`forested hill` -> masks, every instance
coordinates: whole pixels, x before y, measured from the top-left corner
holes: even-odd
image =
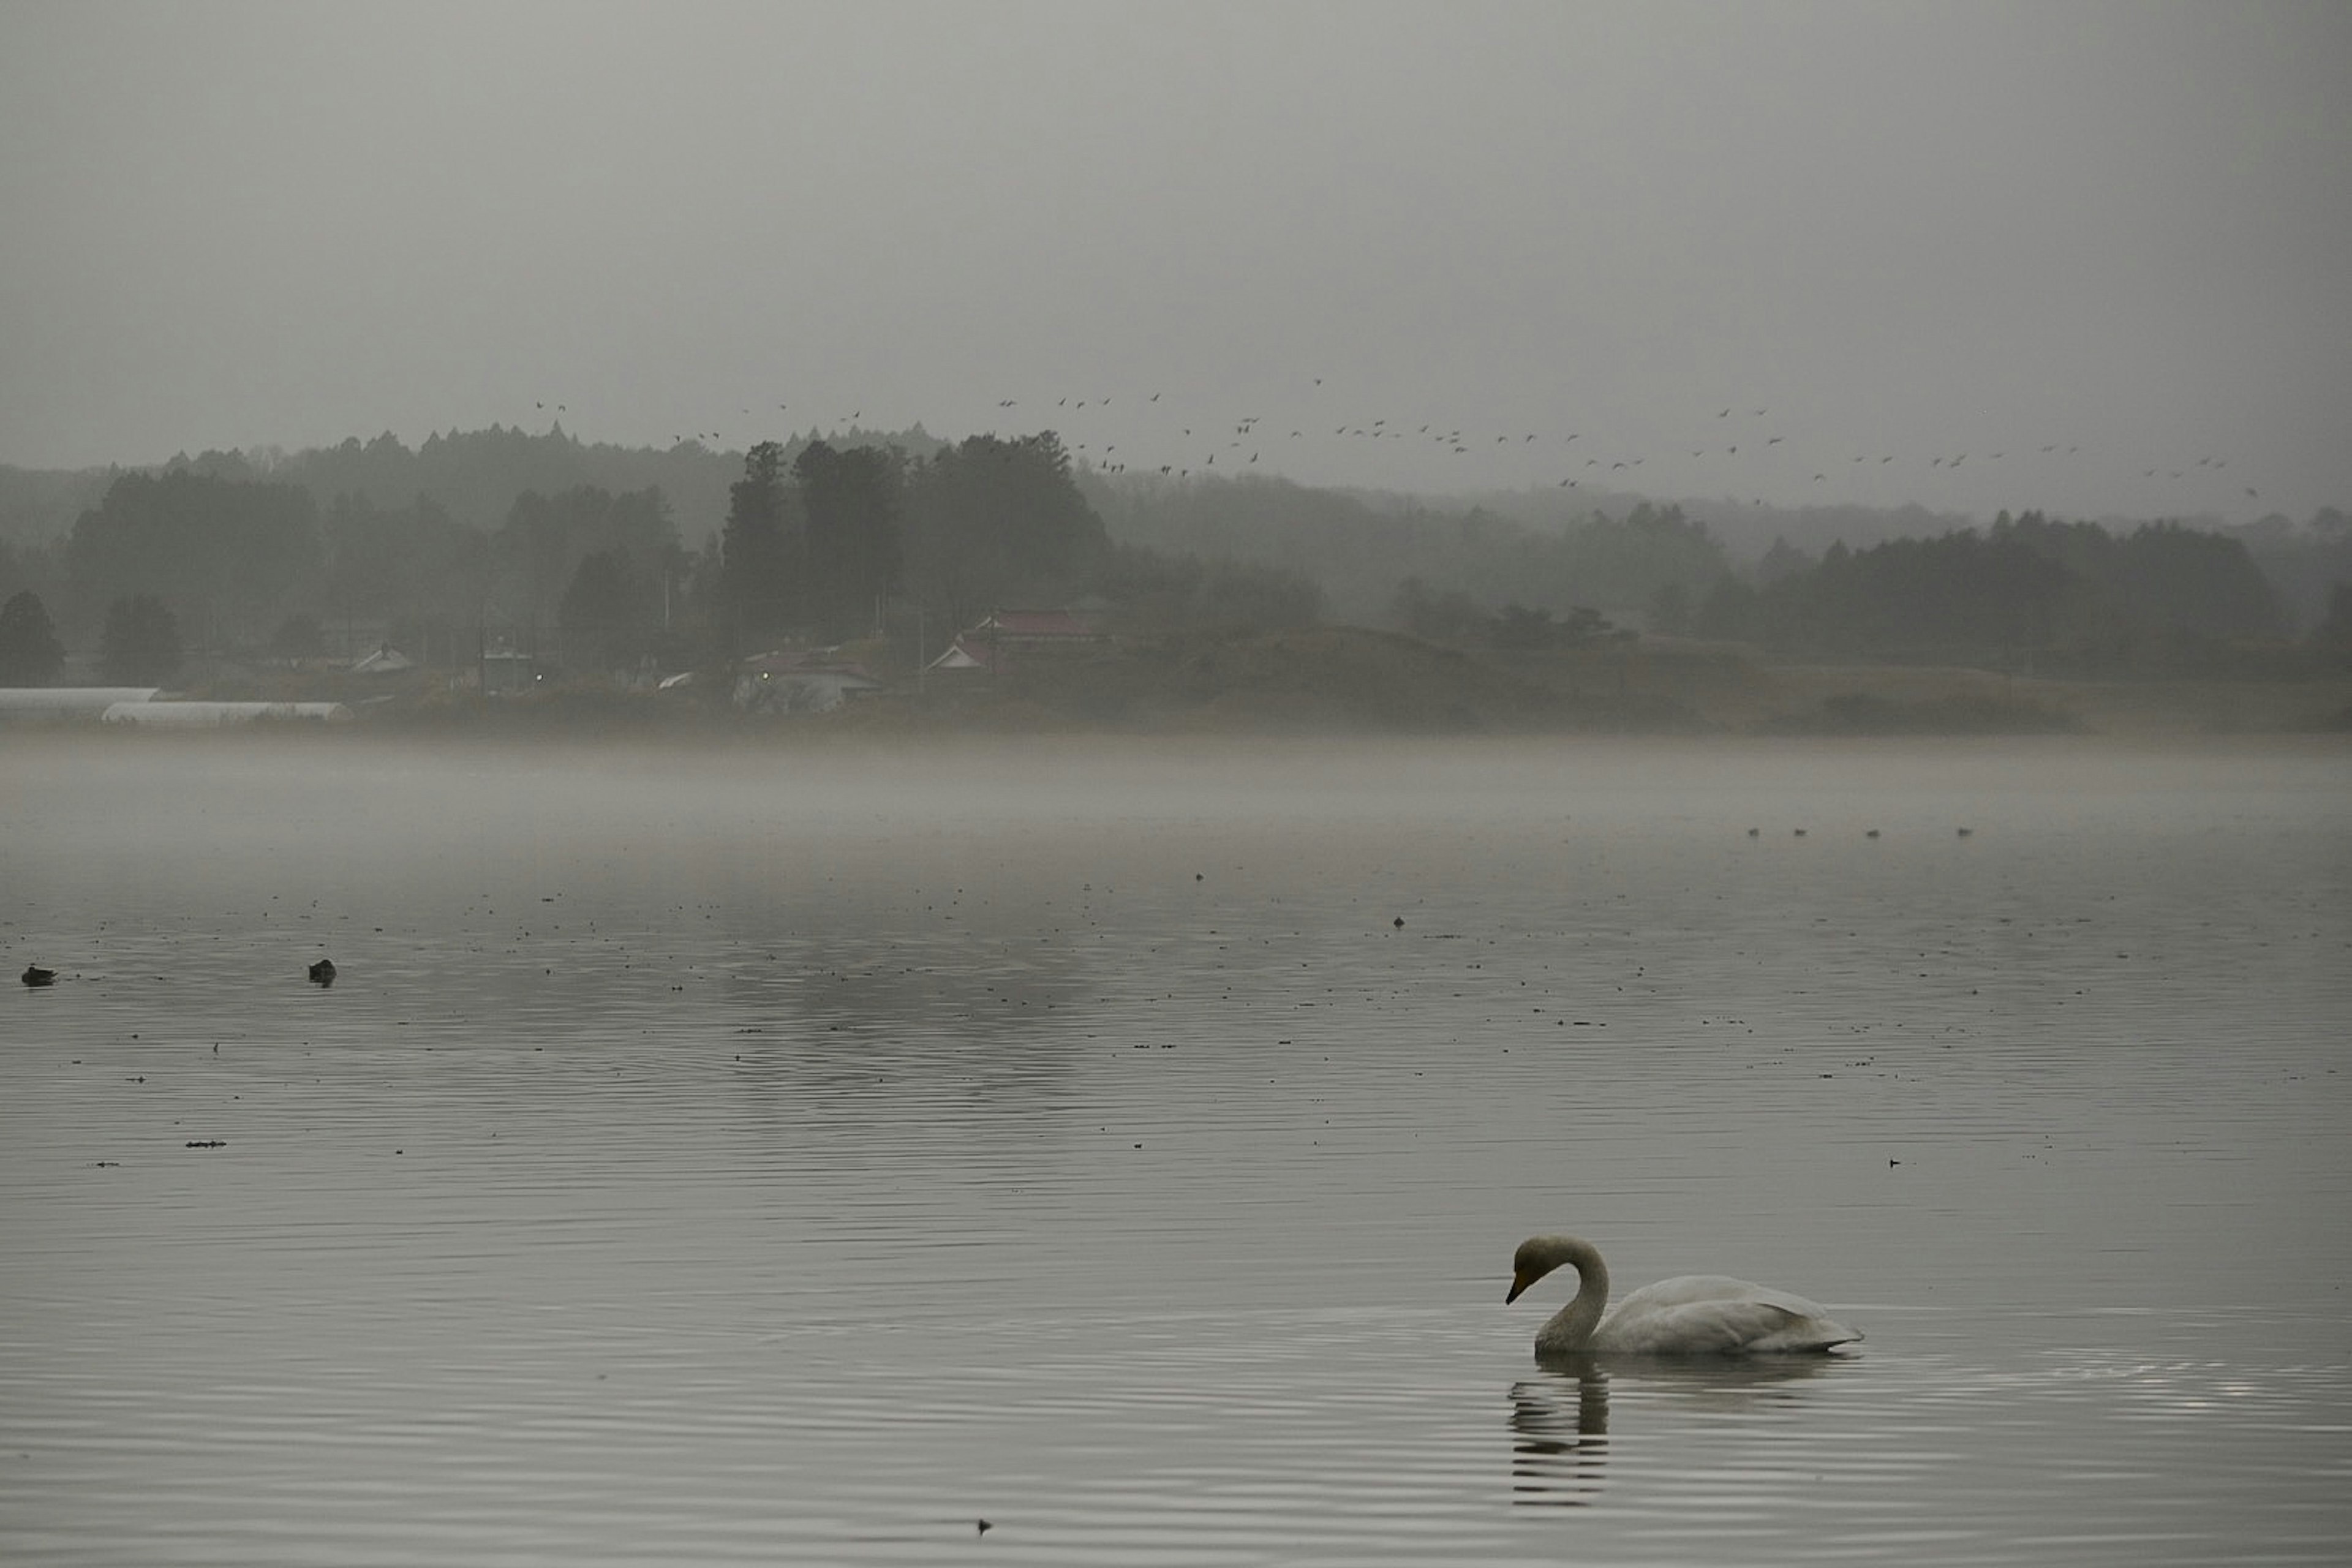
[[[1576,490],[1499,492],[1446,501],[1306,488],[1277,479],[1085,475],[1080,482],[1113,540],[1156,550],[1277,567],[1321,587],[1331,619],[1378,625],[1397,623],[1399,595],[1454,596],[1491,613],[1513,605],[1565,616],[1584,606],[1669,629],[1724,582],[1769,584],[1809,573],[1831,556],[1975,533],[1972,519],[1913,508],[1740,509],[1730,504],[1660,504],[1626,493]],[[2333,585],[2352,579],[2352,521],[2330,508],[2303,524],[2275,516],[2240,531],[2109,521],[2033,537],[2074,569],[2097,576],[2106,568],[2083,540],[2145,538],[2138,551],[2175,558],[2183,536],[2213,541],[2221,562],[2251,562],[2275,596],[2285,631],[2306,631],[2326,616]],[[2251,631],[2265,618],[2250,611],[2240,631]]]
[[[0,464],[0,550],[12,545],[40,545],[64,537],[82,512],[99,504],[115,475],[110,469],[57,470],[31,469]]]
[[[1273,566],[1305,577],[1321,587],[1331,619],[1387,625],[1401,585],[1408,580],[1464,595],[1492,608],[1510,602],[1565,613],[1579,605],[1638,609],[1672,584],[1696,594],[1730,569],[1719,543],[1677,511],[1638,502],[1616,517],[1591,510],[1546,527],[1530,526],[1480,506],[1449,512],[1405,498],[1382,500],[1271,479],[1104,481],[1089,475],[1081,483],[1113,540],[1167,552]]]
[[[215,478],[297,484],[309,490],[322,510],[347,494],[387,510],[409,507],[422,496],[460,523],[488,531],[500,527],[523,492],[551,495],[589,485],[615,493],[660,490],[680,540],[696,548],[719,530],[728,512],[730,487],[743,472],[744,449],[725,449],[691,436],[665,449],[583,442],[556,426],[541,435],[507,426],[429,436],[413,449],[390,433],[294,453],[228,450],[179,456],[150,471],[185,469]],[[98,505],[119,470],[46,471],[0,467],[0,539],[36,545],[68,533],[82,512]],[[836,447],[895,446],[915,458],[929,458],[943,445],[918,426],[904,432],[855,430],[822,433]],[[821,433],[781,437],[787,462]]]
[[[1479,493],[1465,497],[1453,510],[1480,508],[1538,528],[1559,528],[1595,510],[1622,516],[1637,505],[1673,506],[1719,541],[1734,563],[1748,567],[1759,563],[1777,542],[1813,556],[1840,542],[1853,550],[1898,539],[1932,537],[1982,524],[1983,520],[1963,513],[1934,510],[1916,503],[1895,508],[1846,505],[1774,506],[1753,500],[1685,498],[1669,502],[1633,494],[1579,490],[1572,504],[1559,489]],[[2127,531],[2137,521],[2121,524]]]
[[[1697,604],[1727,575],[1764,585],[1816,563],[1835,545],[1851,551],[1964,531],[1973,520],[1924,509],[1778,508],[1730,500],[1660,505],[1631,493],[1568,488],[1433,498],[1398,497],[1308,487],[1280,479],[1180,479],[1079,468],[1073,473],[1113,541],[1184,555],[1277,568],[1318,585],[1330,619],[1389,625],[1402,587],[1464,596],[1493,612],[1511,603],[1563,616],[1588,605],[1623,618]],[[583,442],[556,426],[541,434],[507,426],[430,436],[414,449],[389,434],[295,453],[207,451],[161,466],[230,481],[292,484],[308,491],[322,517],[348,498],[387,515],[434,515],[488,536],[512,521],[520,499],[591,489],[614,495],[657,494],[679,544],[691,552],[709,545],[722,526],[745,457],[714,432],[686,436],[667,448]],[[2273,587],[2291,630],[2318,624],[2336,582],[2352,579],[2352,527],[2332,508],[2304,522],[2273,516],[2242,530],[2196,529],[2241,542]],[[37,588],[55,574],[38,562],[100,503],[120,470],[43,471],[0,467],[0,578]],[[827,432],[835,449],[892,446],[920,461],[943,447],[919,426],[911,430]],[[788,467],[816,433],[779,443]],[[2140,525],[2105,521],[2101,526],[2120,538]]]

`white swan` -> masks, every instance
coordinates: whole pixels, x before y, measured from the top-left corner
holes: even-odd
[[[1580,1279],[1575,1298],[1539,1330],[1535,1342],[1538,1358],[1583,1353],[1680,1355],[1822,1352],[1864,1337],[1830,1317],[1823,1308],[1802,1298],[1738,1279],[1717,1276],[1684,1276],[1656,1283],[1630,1294],[1603,1320],[1609,1288],[1609,1274],[1596,1247],[1580,1237],[1553,1236],[1530,1238],[1517,1249],[1507,1304],[1554,1268],[1571,1264]]]

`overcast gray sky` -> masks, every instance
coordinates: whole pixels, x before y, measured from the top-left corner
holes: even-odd
[[[1090,460],[1423,489],[1596,482],[1657,494],[2241,518],[2352,500],[2352,6],[2316,4],[1624,5],[122,5],[0,0],[0,461],[49,468],[509,423],[635,444],[714,431],[727,447],[816,424],[1061,433]]]

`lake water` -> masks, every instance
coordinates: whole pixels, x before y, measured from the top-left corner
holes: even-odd
[[[0,996],[0,1558],[13,1563],[2341,1563],[2352,1543],[2352,751],[2335,742],[2226,750],[1818,744],[981,745],[933,751],[411,752],[354,737],[0,737],[0,959],[57,967],[58,984]],[[1731,1272],[1814,1296],[1869,1336],[1853,1355],[1774,1363],[1538,1369],[1531,1337],[1573,1288],[1564,1276],[1504,1307],[1513,1246],[1559,1229],[1595,1239],[1623,1290],[1672,1273]]]

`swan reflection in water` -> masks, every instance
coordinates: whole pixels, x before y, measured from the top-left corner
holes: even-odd
[[[1513,1506],[1589,1507],[1601,1489],[1608,1449],[1609,1373],[1591,1356],[1580,1356],[1580,1367],[1559,1376],[1524,1379],[1510,1387],[1512,1447],[1511,1482]]]
[[[1800,1396],[1793,1385],[1827,1374],[1843,1363],[1839,1357],[1626,1357],[1571,1352],[1539,1357],[1545,1374],[1516,1382],[1509,1390],[1512,1502],[1518,1507],[1585,1507],[1593,1504],[1605,1485],[1612,1389],[1638,1413],[1646,1405],[1670,1419],[1752,1414],[1760,1406],[1793,1403]]]

